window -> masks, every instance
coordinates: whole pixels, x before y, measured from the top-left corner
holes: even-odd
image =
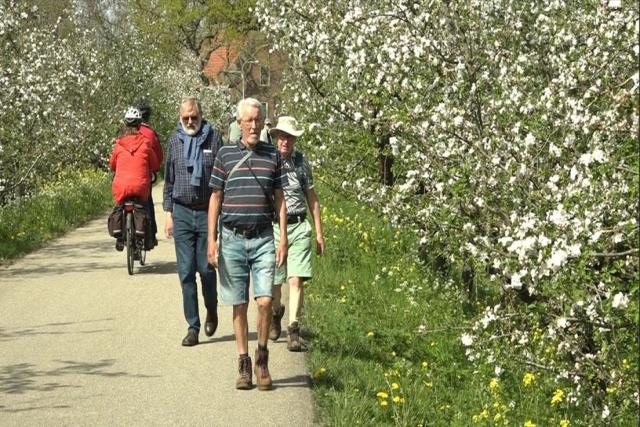
[[[269,67],[264,65],[260,65],[260,86],[269,86],[270,84],[270,74]]]
[[[269,118],[269,111],[268,106],[269,108],[269,103],[267,102],[261,102],[265,118]]]

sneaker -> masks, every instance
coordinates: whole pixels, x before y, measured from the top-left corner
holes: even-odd
[[[275,341],[280,337],[281,333],[281,320],[283,316],[286,308],[282,305],[280,305],[279,309],[273,312],[272,317],[269,333],[269,338],[274,341]]]
[[[236,389],[245,390],[249,390],[253,387],[252,380],[252,374],[251,370],[252,366],[251,358],[247,356],[239,358],[239,375],[236,381]]]
[[[271,390],[273,387],[272,379],[269,372],[268,365],[268,357],[269,353],[267,349],[263,350],[257,349],[255,353],[255,357],[256,361],[254,372],[256,376],[256,380],[259,390]]]
[[[300,328],[298,322],[293,322],[288,328],[288,334],[287,349],[292,352],[297,352],[304,351],[304,347],[302,345],[300,341]]]
[[[124,242],[119,240],[117,240],[115,246],[116,250],[120,252],[124,250]]]

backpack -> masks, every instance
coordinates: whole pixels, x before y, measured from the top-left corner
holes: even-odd
[[[304,158],[302,153],[298,151],[294,151],[292,161],[293,159],[294,168],[298,179],[303,190],[307,187],[307,180],[306,169],[304,165]]]

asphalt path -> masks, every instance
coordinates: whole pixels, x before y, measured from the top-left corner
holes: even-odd
[[[114,250],[114,239],[107,235],[105,214],[9,266],[0,267],[0,426],[127,426],[136,425],[163,426],[172,425],[207,426],[303,426],[316,424],[309,377],[306,371],[304,353],[291,353],[286,350],[286,329],[279,341],[270,344],[270,369],[275,388],[271,391],[236,391],[237,358],[230,306],[219,306],[219,328],[211,339],[200,333],[200,345],[182,348],[181,341],[187,329],[182,310],[181,292],[177,275],[173,242],[159,232],[159,246],[148,253],[145,267],[136,263],[134,276],[127,275],[125,253]],[[252,357],[257,346],[255,328],[256,305],[252,302],[249,309],[249,350]],[[161,183],[153,188],[159,231],[164,229]],[[203,324],[206,311],[200,292],[200,311]]]

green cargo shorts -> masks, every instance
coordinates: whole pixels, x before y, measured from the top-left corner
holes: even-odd
[[[288,254],[286,263],[281,267],[276,269],[274,280],[274,284],[280,284],[285,283],[289,277],[301,277],[304,282],[312,278],[311,247],[311,227],[307,220],[299,223],[287,225],[288,249]],[[280,240],[280,231],[277,225],[274,228],[274,240],[277,248]]]

